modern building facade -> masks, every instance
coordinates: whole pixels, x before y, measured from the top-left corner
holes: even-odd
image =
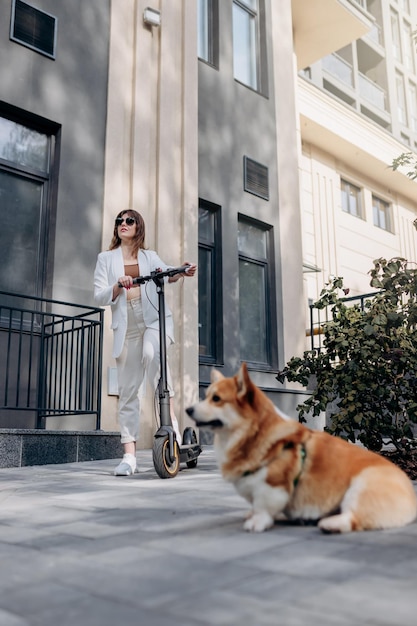
[[[115,213],[128,206],[142,212],[147,226],[147,247],[156,249],[166,262],[178,266],[184,259],[199,263],[199,279],[167,288],[167,298],[175,315],[176,342],[169,352],[175,382],[177,413],[185,426],[184,407],[205,392],[213,366],[229,376],[245,359],[255,381],[286,411],[293,413],[303,391],[281,387],[274,376],[290,357],[306,348],[307,301],[315,299],[330,274],[344,276],[354,294],[368,291],[367,273],[375,257],[400,255],[415,258],[416,238],[412,223],[417,211],[415,184],[402,172],[393,172],[389,163],[402,152],[417,149],[415,49],[408,38],[417,22],[416,7],[405,0],[208,0],[102,0],[54,2],[50,0],[0,0],[0,193],[3,222],[0,289],[92,305],[92,279],[97,253],[109,246]],[[102,428],[117,430],[117,384],[111,353],[110,315],[105,313]],[[154,404],[149,396],[142,415],[141,447],[150,447],[155,429]],[[48,425],[55,428],[89,428],[90,424],[63,418]]]
[[[298,99],[302,153],[300,162],[303,224],[303,244],[307,298],[315,300],[328,276],[342,276],[352,295],[370,292],[368,271],[372,268],[374,259],[401,256],[413,262],[417,259],[415,221],[417,209],[416,184],[402,173],[394,172],[390,166],[401,153],[417,152],[416,87],[417,83],[416,49],[412,34],[417,22],[417,5],[407,0],[364,0],[358,3],[373,22],[366,34],[301,70],[298,80]]]

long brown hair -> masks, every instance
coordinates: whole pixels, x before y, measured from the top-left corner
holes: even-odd
[[[133,255],[137,255],[138,251],[141,249],[145,249],[145,223],[142,216],[136,211],[131,209],[126,209],[119,212],[116,218],[121,217],[126,214],[131,217],[135,219],[136,225],[136,232],[135,236],[132,241],[132,251]],[[121,240],[118,235],[118,227],[115,221],[113,236],[108,250],[113,250],[117,248],[121,245]]]

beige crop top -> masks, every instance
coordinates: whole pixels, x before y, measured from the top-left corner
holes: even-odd
[[[139,276],[139,267],[137,263],[132,264],[124,265],[125,276],[130,276],[133,278],[135,278]]]
[[[139,266],[137,262],[133,264],[128,264],[124,265],[124,271],[126,276],[130,276],[133,278],[139,277]],[[127,291],[127,300],[131,300],[136,299],[141,297],[140,286],[135,284],[131,289]]]

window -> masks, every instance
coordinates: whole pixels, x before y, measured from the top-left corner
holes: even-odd
[[[57,22],[56,18],[20,0],[13,0],[12,7],[10,34],[10,39],[28,47],[44,55],[54,59],[55,58],[56,38],[56,26]]]
[[[413,34],[411,25],[407,22],[403,22],[403,32],[404,54],[404,62],[406,67],[409,71],[414,72],[414,49]]]
[[[200,200],[199,213],[199,246],[198,261],[199,283],[199,357],[200,363],[212,364],[221,362],[223,358],[223,346],[222,325],[218,323],[222,318],[221,296],[222,290],[221,258],[220,254],[221,244],[220,219],[220,206]]]
[[[239,275],[239,309],[240,331],[240,359],[254,366],[268,368],[276,365],[276,315],[274,303],[275,300],[272,287],[273,283],[273,267],[272,230],[269,226],[240,217],[238,225]]]
[[[375,196],[372,196],[373,213],[373,217],[374,225],[386,231],[393,232],[391,221],[391,216],[390,205],[386,202]]]
[[[397,110],[399,122],[404,125],[407,125],[407,116],[405,96],[405,91],[404,78],[402,74],[396,72],[396,84],[397,106]]]
[[[413,132],[417,133],[417,86],[413,83],[410,82],[409,85],[410,105],[410,109],[411,127]]]
[[[233,58],[234,78],[256,90],[258,87],[258,70],[257,65],[258,61],[257,4],[257,0],[235,0],[233,3]]]
[[[409,14],[410,14],[410,7],[409,0],[400,0],[400,5],[403,11]]]
[[[362,196],[360,188],[350,183],[345,180],[341,179],[341,196],[342,210],[354,216],[358,217],[363,218],[362,201]]]
[[[218,0],[198,0],[198,4],[197,8],[198,12],[198,57],[214,66],[218,67]]]
[[[38,118],[23,115],[19,118],[18,111],[0,103],[0,204],[2,211],[2,228],[0,232],[0,248],[2,252],[2,262],[0,266],[0,290],[14,292],[24,292],[31,296],[47,296],[48,278],[53,263],[53,246],[51,222],[54,222],[55,208],[55,164],[56,140],[59,127]]]
[[[392,36],[393,56],[397,61],[401,61],[401,53],[400,36],[399,17],[396,12],[392,11],[391,14],[391,32]]]

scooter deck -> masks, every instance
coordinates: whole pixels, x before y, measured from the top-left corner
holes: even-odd
[[[189,462],[195,460],[201,454],[202,450],[201,446],[195,442],[191,444],[187,444],[180,446],[180,462],[183,463]]]

